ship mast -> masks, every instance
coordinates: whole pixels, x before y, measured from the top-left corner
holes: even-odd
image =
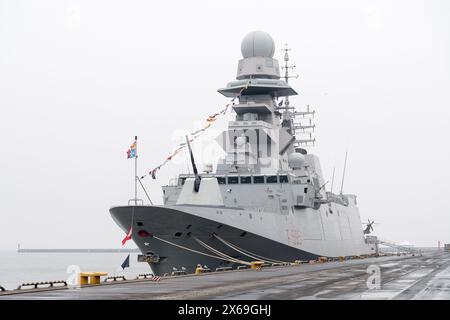
[[[285,96],[283,102],[278,105],[278,110],[283,111],[282,114],[283,127],[287,128],[290,133],[296,138],[294,145],[296,147],[302,147],[315,144],[315,139],[312,135],[316,126],[312,121],[316,112],[310,109],[308,104],[306,111],[296,111],[294,106],[290,106],[289,96]],[[298,78],[298,73],[290,74],[289,71],[294,71],[296,66],[293,64],[289,64],[290,59],[288,52],[291,50],[286,43],[285,48],[281,49],[284,51],[284,66],[281,67],[284,71],[284,79],[287,84],[290,78]],[[301,121],[298,121],[297,117],[301,117]]]

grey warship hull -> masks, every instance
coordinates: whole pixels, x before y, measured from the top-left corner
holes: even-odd
[[[333,241],[335,245],[329,245],[331,241],[315,240],[298,238],[295,233],[291,232],[287,223],[285,230],[273,226],[272,231],[261,235],[256,232],[267,216],[260,213],[259,218],[257,213],[248,211],[241,208],[226,208],[218,206],[178,206],[120,206],[111,208],[110,212],[115,222],[126,232],[132,224],[135,229],[131,238],[143,254],[147,258],[152,270],[155,275],[171,274],[174,267],[178,270],[185,268],[188,273],[194,272],[197,265],[206,266],[212,270],[222,267],[231,267],[236,268],[239,263],[234,263],[218,257],[199,243],[198,239],[215,249],[235,259],[246,261],[270,259],[270,262],[287,262],[315,260],[320,256],[331,258],[375,253],[375,247],[362,243],[358,246],[350,245],[353,240],[341,242]],[[239,220],[251,220],[254,219],[253,228],[237,227]],[[237,250],[223,243],[212,235],[217,236],[238,248]],[[237,219],[218,218],[217,216],[223,217],[233,216]],[[225,224],[226,219],[231,222]],[[241,224],[249,226],[246,222]]]

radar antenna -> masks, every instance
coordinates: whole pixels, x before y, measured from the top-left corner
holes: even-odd
[[[282,122],[284,127],[296,138],[294,142],[294,147],[299,147],[311,145],[314,145],[316,140],[312,135],[315,129],[315,125],[312,120],[315,114],[314,110],[311,111],[308,104],[306,111],[296,111],[294,107],[290,105],[289,97],[285,96],[283,101],[279,104],[277,110],[282,111]],[[282,50],[284,51],[284,66],[281,67],[284,71],[284,79],[287,84],[290,78],[297,78],[300,76],[296,73],[290,74],[290,71],[294,72],[296,67],[295,64],[290,64],[289,61],[290,60],[288,52],[291,50],[286,43],[285,46]],[[303,120],[297,121],[296,116],[300,116]]]

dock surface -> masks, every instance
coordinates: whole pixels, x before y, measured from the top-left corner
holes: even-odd
[[[76,289],[67,288],[49,289],[36,289],[0,292],[0,299],[96,299],[178,299],[182,300],[197,299],[281,299],[285,300],[308,299],[450,299],[450,253],[438,252],[429,252],[419,256],[394,256],[300,265],[296,266],[272,267],[259,270],[244,270],[206,273],[201,275],[193,275],[165,277],[159,282],[144,280],[130,280],[83,287]],[[372,269],[380,270],[380,287],[369,289],[367,283]]]

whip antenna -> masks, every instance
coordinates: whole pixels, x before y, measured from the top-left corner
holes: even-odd
[[[346,152],[344,166],[343,170],[343,174],[342,178],[341,187],[340,194],[342,195],[343,193],[343,189],[345,176],[346,168],[347,161],[348,149]]]
[[[333,190],[334,181],[335,171],[335,165],[333,168],[332,180],[330,189],[331,189],[330,191],[332,194]]]

